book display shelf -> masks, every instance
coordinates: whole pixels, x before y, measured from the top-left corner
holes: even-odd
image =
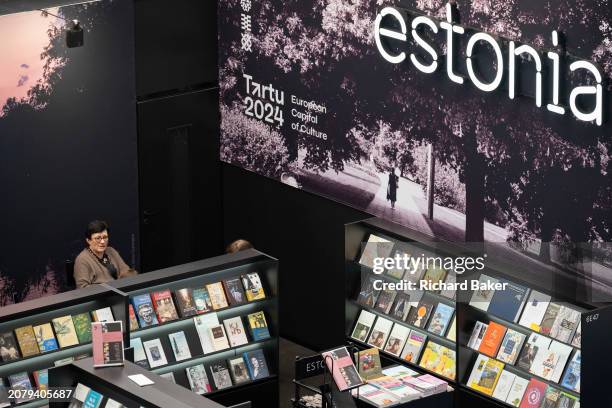
[[[123,366],[93,369],[93,359],[89,358],[49,370],[52,374],[50,385],[61,389],[71,388],[75,390],[70,399],[65,401],[54,401],[50,403],[50,408],[65,408],[71,405],[109,407],[117,408],[121,406],[128,408],[175,408],[179,406],[186,408],[222,408],[223,406],[215,402],[200,396],[166,379],[148,371],[135,364],[128,362]],[[147,377],[153,384],[141,387],[128,377],[141,374]]]
[[[380,219],[370,219],[345,225],[345,261],[346,269],[345,318],[345,330],[347,342],[362,350],[374,347],[379,349],[383,367],[398,364],[408,366],[418,372],[434,375],[454,386],[456,381],[456,339],[455,293],[451,291],[429,290],[419,290],[420,280],[451,282],[456,278],[452,271],[434,267],[426,268],[419,266],[406,268],[388,265],[380,271],[374,263],[376,257],[401,257],[405,254],[416,257],[440,256],[442,249],[432,242],[427,242],[424,237],[400,226]],[[446,393],[411,402],[405,406],[452,406],[453,393]],[[416,287],[384,290],[376,290],[374,280],[396,284],[402,281],[413,282]]]
[[[7,388],[26,390],[47,389],[49,385],[49,369],[53,367],[91,356],[92,351],[91,336],[91,321],[119,320],[126,324],[128,309],[126,296],[118,291],[105,285],[98,286],[81,289],[11,305],[0,307],[0,377],[2,388],[0,406],[9,406],[8,402],[5,398]],[[21,407],[32,408],[47,405],[50,401],[41,398],[10,402]]]
[[[278,261],[255,250],[250,250],[190,263],[112,282],[112,286],[128,295],[130,299],[130,345],[134,350],[134,363],[224,405],[230,406],[246,401],[252,401],[254,407],[270,405],[270,398],[276,398],[278,383]]]

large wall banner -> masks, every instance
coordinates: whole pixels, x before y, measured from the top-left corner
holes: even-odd
[[[519,249],[536,257],[550,257],[551,249],[539,243],[589,242],[599,248],[598,262],[607,263],[612,224],[612,121],[610,105],[612,93],[612,6],[608,0],[559,1],[493,0],[402,0],[222,0],[219,7],[220,55],[220,90],[222,119],[221,152],[222,160],[441,238],[453,240],[511,242]],[[434,205],[428,207],[430,190]]]

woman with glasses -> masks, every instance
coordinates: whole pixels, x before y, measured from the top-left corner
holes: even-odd
[[[109,246],[109,236],[107,222],[96,220],[88,224],[86,232],[86,242],[87,246],[77,257],[74,264],[74,277],[77,288],[87,287],[94,284],[98,284],[136,274],[136,272],[127,265],[116,250]]]

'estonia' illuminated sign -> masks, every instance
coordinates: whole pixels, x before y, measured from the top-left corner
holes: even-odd
[[[567,110],[560,102],[561,72],[561,54],[551,50],[545,54],[552,66],[550,70],[543,69],[543,55],[531,46],[507,40],[506,51],[492,35],[482,32],[476,32],[468,39],[465,51],[466,59],[465,63],[468,76],[473,85],[484,92],[492,92],[501,87],[504,76],[504,68],[507,64],[507,89],[509,98],[514,100],[517,90],[516,78],[518,73],[516,58],[525,55],[535,64],[535,104],[542,108],[544,83],[551,83],[550,94],[546,106],[549,111],[562,116]],[[410,24],[410,35],[416,44],[428,57],[426,62],[414,53],[409,54],[409,59],[416,69],[426,74],[431,74],[437,71],[439,64],[439,55],[432,45],[423,37],[423,30],[428,30],[437,35],[440,29],[446,31],[446,72],[449,79],[458,84],[464,84],[464,77],[456,73],[455,42],[459,36],[466,35],[466,29],[453,22],[451,4],[446,4],[446,21],[438,21],[423,15],[412,15],[406,10],[393,7],[385,7],[377,15],[374,26],[376,46],[382,57],[390,63],[399,64],[407,60],[407,52],[393,49],[387,43],[390,39],[408,43],[409,29]],[[603,120],[603,75],[599,68],[589,61],[577,60],[568,65],[570,72],[584,71],[593,77],[594,83],[588,85],[574,86],[569,95],[568,103],[570,111],[578,120],[595,123],[601,127]],[[494,67],[495,74],[492,79],[485,79],[475,70],[474,51],[478,44],[486,44],[492,49],[496,63]],[[579,97],[593,98],[593,102],[587,110],[577,102]],[[559,37],[557,31],[552,31],[552,43],[554,47],[559,47]],[[542,78],[547,75],[552,73],[552,78]]]

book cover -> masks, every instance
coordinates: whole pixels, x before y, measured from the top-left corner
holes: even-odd
[[[4,378],[0,378],[0,408],[10,407],[11,403],[9,399],[8,390],[4,382]]]
[[[379,388],[369,384],[367,384],[358,388],[358,398],[363,401],[369,404],[379,408],[391,407],[400,403],[400,399]]]
[[[577,348],[581,348],[581,323],[579,320],[578,326],[574,335],[572,339],[571,345]]]
[[[123,329],[121,320],[115,322],[96,322],[92,323],[92,339],[93,359],[94,367],[123,366],[124,356]]]
[[[519,321],[519,325],[530,329],[536,332],[540,332],[540,327],[549,304],[551,300],[551,296],[545,294],[534,290],[532,290],[527,301],[520,319]]]
[[[384,376],[369,381],[370,384],[392,395],[397,398],[402,402],[408,402],[420,398],[422,394],[411,386],[393,377],[388,376]]]
[[[206,286],[207,291],[210,297],[211,303],[214,310],[222,309],[228,307],[229,305],[226,298],[222,283],[217,281],[216,283],[208,284]]]
[[[358,372],[362,379],[366,380],[370,380],[382,376],[382,369],[379,352],[378,348],[371,348],[355,353],[357,364]]]
[[[131,303],[128,305],[129,323],[130,331],[134,331],[139,329],[139,326],[137,318],[132,304]]]
[[[449,329],[447,333],[446,338],[454,342],[456,341],[456,315],[453,319]]]
[[[24,357],[28,357],[40,354],[40,353],[32,325],[25,326],[15,329],[15,335],[18,343],[21,350],[21,355]]]
[[[560,385],[568,389],[579,393],[580,391],[581,360],[581,352],[579,349],[574,355],[568,365]]]
[[[540,329],[539,333],[549,336],[557,316],[561,308],[561,305],[557,303],[551,302],[548,306],[541,323]]]
[[[73,394],[68,406],[68,408],[79,408],[83,407],[83,405],[86,399],[88,394],[91,389],[88,387],[80,383],[78,383]]]
[[[0,356],[3,362],[15,361],[21,358],[21,355],[18,349],[18,345],[17,340],[12,332],[8,332],[0,334]]]
[[[169,373],[159,374],[159,376],[168,380],[176,384],[176,380],[173,372],[167,372]]]
[[[9,375],[8,378],[10,386],[13,390],[25,391],[29,390],[33,390],[33,388],[29,376],[27,372],[21,372],[11,375]],[[27,395],[23,395],[26,393],[20,393],[22,397],[14,400],[17,404],[34,399],[32,398],[28,398]]]
[[[401,354],[401,358],[406,361],[415,364],[419,361],[420,355],[428,336],[415,330],[411,330],[403,350]]]
[[[388,258],[393,248],[393,242],[373,234],[370,234],[365,245],[362,243],[363,250],[358,262],[363,265],[371,269],[374,269],[374,258]]]
[[[548,386],[545,392],[544,399],[540,408],[557,408],[560,395],[560,390],[555,388],[551,386]]]
[[[152,301],[150,295],[147,293],[135,296],[131,299],[140,327],[143,328],[153,326],[159,324],[154,310]]]
[[[250,381],[249,372],[243,357],[237,357],[229,360],[228,359],[228,363],[233,382],[236,385],[242,384]]]
[[[418,366],[431,371],[451,380],[454,380],[456,376],[456,354],[455,350],[446,347],[442,345],[437,344],[430,340],[426,346]]]
[[[407,319],[407,323],[415,327],[421,328],[425,328],[429,319],[431,312],[433,308],[433,304],[430,302],[421,300],[416,307],[412,308]]]
[[[469,387],[490,396],[492,395],[501,374],[504,368],[504,364],[495,360],[482,355],[479,356],[474,366],[468,382]]]
[[[557,383],[561,380],[561,376],[573,349],[572,347],[556,341],[552,341],[548,349],[540,349],[536,355],[530,370],[531,373],[550,381]]]
[[[516,376],[507,398],[506,397],[506,402],[510,405],[515,407],[519,407],[529,383],[529,380],[518,376]]]
[[[125,408],[125,406],[118,402],[110,398],[108,398],[104,406],[104,408]],[[169,373],[167,374],[171,374],[173,373]],[[161,375],[159,376],[163,376],[165,375]]]
[[[454,314],[455,309],[452,307],[443,303],[439,303],[436,308],[428,325],[427,330],[432,333],[443,337],[446,333],[450,321]]]
[[[399,357],[401,352],[403,349],[410,332],[410,329],[406,327],[399,324],[395,324],[392,329],[389,336],[385,346],[384,351],[388,353]]]
[[[490,357],[495,357],[497,354],[501,343],[504,337],[507,328],[504,326],[495,322],[490,322],[487,328],[479,348],[480,352]]]
[[[369,337],[368,344],[379,349],[383,348],[393,325],[392,321],[382,317],[378,317]]]
[[[252,351],[243,353],[243,359],[245,360],[251,379],[255,380],[267,377],[270,375],[269,372],[266,359],[262,349]]]
[[[395,377],[399,379],[403,379],[407,377],[411,377],[419,375],[419,372],[411,369],[403,365],[394,365],[385,368],[381,371],[383,375],[388,376]]]
[[[208,393],[212,391],[212,388],[208,379],[205,368],[202,364],[200,364],[185,368],[190,387],[192,391],[200,395]]]
[[[512,329],[508,329],[505,335],[497,355],[498,360],[511,365],[515,364],[521,350],[526,337],[525,335]]]
[[[445,282],[445,288],[440,291],[440,295],[449,299],[455,299],[456,293],[456,289],[455,291],[454,286],[456,282],[456,274],[453,272],[449,272],[447,275]]]
[[[53,330],[50,323],[46,323],[41,325],[33,326],[35,336],[40,352],[43,353],[53,351],[58,349],[58,345],[54,335]]]
[[[73,322],[79,343],[80,344],[84,344],[88,343],[92,341],[92,333],[91,326],[92,322],[89,313],[83,313],[72,316]]]
[[[351,337],[361,342],[366,342],[368,336],[376,318],[376,315],[372,313],[365,310],[362,310],[354,327]]]
[[[233,278],[229,279],[223,280],[223,285],[230,305],[237,305],[242,304],[246,302],[246,295],[244,291],[243,286],[239,278]]]
[[[346,347],[342,347],[321,353],[325,363],[332,374],[333,379],[340,391],[344,391],[363,385],[364,382],[360,376]],[[251,371],[251,376],[254,380],[255,378],[248,359],[245,352],[245,359]]]
[[[197,314],[196,306],[193,297],[193,290],[190,288],[184,288],[176,291],[175,296],[177,303],[179,313],[182,318],[191,317]]]
[[[482,274],[479,279],[480,284],[479,289],[475,290],[472,295],[469,305],[478,309],[486,312],[488,310],[490,303],[495,291],[488,287],[497,284],[498,280],[487,275]]]
[[[510,281],[500,278],[497,283],[505,284],[505,290],[499,290],[495,291],[491,299],[487,312],[493,315],[501,318],[507,321],[516,323],[526,302],[529,290],[528,288]]]
[[[230,347],[225,330],[223,325],[217,324],[218,325],[209,326],[208,331],[209,335],[211,339],[214,350],[218,351],[226,349]]]
[[[550,336],[564,343],[570,343],[577,327],[579,325],[581,317],[581,312],[566,306],[562,306],[559,311],[550,332]]]
[[[180,361],[188,359],[192,357],[186,337],[184,331],[178,331],[180,332],[169,333],[168,336],[175,359],[175,361]]]
[[[511,389],[515,379],[516,375],[505,370],[503,370],[500,376],[496,386],[493,392],[492,397],[498,400],[505,402]]]
[[[212,304],[209,293],[206,288],[195,288],[192,292],[197,314],[202,314],[207,313],[213,310]]]
[[[547,385],[544,383],[534,378],[532,378],[529,382],[521,403],[519,408],[540,408],[543,402]]]
[[[112,311],[110,307],[103,307],[105,308],[98,309],[92,312],[92,316],[93,316],[95,322],[104,322],[115,321]]]
[[[432,267],[426,270],[423,276],[422,280],[428,282],[429,285],[433,284],[437,284],[444,281],[446,277],[447,272],[444,268]],[[438,291],[434,291],[435,293],[440,292]]]
[[[143,345],[149,364],[150,368],[154,368],[162,366],[168,364],[168,363],[163,347],[159,338],[147,341],[143,341]]]
[[[265,316],[264,311],[261,311],[247,315],[248,316],[249,327],[254,341],[258,341],[266,339],[271,337]]]
[[[209,367],[213,380],[215,387],[219,390],[231,387],[233,385],[230,373],[228,366],[226,362],[222,360],[211,364]]]
[[[405,293],[400,293],[396,292],[396,296],[393,304],[390,311],[390,316],[396,319],[401,321],[405,321],[408,316],[410,309],[410,296]]]
[[[365,275],[367,276],[362,276],[361,287],[357,300],[358,303],[362,305],[367,307],[374,308],[375,305],[380,294],[380,290],[374,290],[374,283],[378,278],[373,275]]]
[[[83,404],[83,408],[98,408],[101,404],[103,397],[103,395],[98,392],[94,390],[90,389],[85,400]]]
[[[151,298],[156,314],[159,323],[164,323],[175,320],[179,318],[176,308],[174,304],[170,290],[164,290],[151,293]]]
[[[246,335],[246,331],[243,324],[241,316],[237,316],[232,318],[224,320],[223,322],[228,339],[231,347],[235,347],[249,343]]]
[[[390,268],[385,270],[384,274],[394,279],[399,280],[404,276],[405,270],[402,268],[397,268],[395,263],[394,266]],[[409,258],[410,256],[407,252],[401,249],[397,249],[393,251],[392,257],[395,258],[399,256],[399,257],[403,259],[406,254]]]
[[[384,314],[388,314],[390,310],[397,293],[396,291],[384,290],[380,293],[374,310]]]
[[[475,325],[467,345],[470,348],[474,350],[478,350],[481,344],[487,329],[488,328],[488,324],[478,321],[477,321]]]
[[[219,324],[217,313],[216,312],[196,316],[193,318],[200,341],[204,354],[215,352],[214,346],[212,342],[212,339],[209,333],[209,327],[215,326]]]
[[[547,350],[551,343],[551,339],[548,338],[535,333],[532,333],[529,338],[519,355],[517,366],[518,367],[527,372],[529,372],[536,356],[537,356],[540,350]]]
[[[575,408],[579,407],[579,403],[578,399],[574,396],[565,392],[561,392],[559,396],[557,408]]]
[[[60,347],[63,348],[79,344],[78,338],[76,332],[73,322],[72,318],[69,314],[65,316],[59,317],[52,320],[53,325],[57,338]]]
[[[34,381],[35,381],[36,388],[40,390],[46,390],[49,388],[48,373],[48,369],[42,369],[33,372]]]
[[[133,348],[134,358],[134,363],[138,365],[147,370],[150,368],[141,338],[138,337],[130,339],[130,347]]]
[[[242,283],[244,288],[246,297],[249,302],[266,298],[266,296],[260,277],[258,273],[254,272],[255,273],[249,273],[241,276]]]

